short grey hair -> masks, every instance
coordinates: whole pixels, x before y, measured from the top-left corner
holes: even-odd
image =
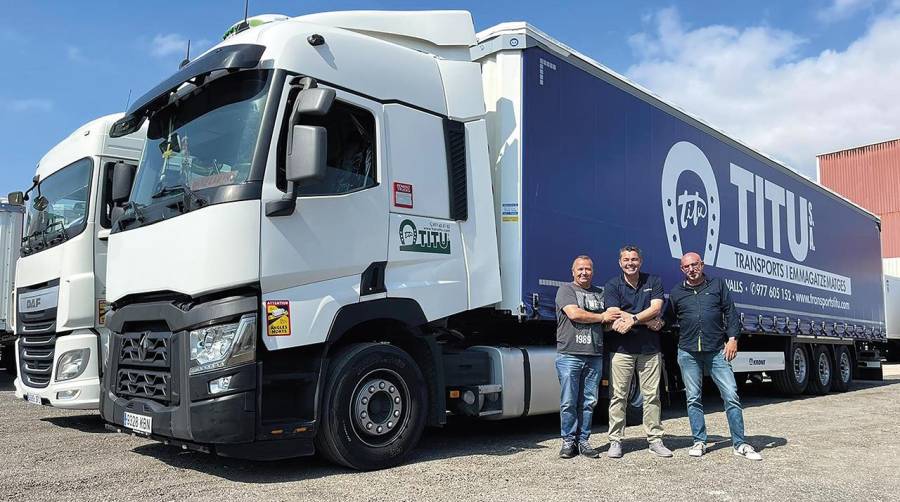
[[[579,255],[573,260],[572,265],[572,270],[576,269],[575,268],[575,263],[580,260],[584,260],[589,261],[593,266],[593,259],[586,255]]]

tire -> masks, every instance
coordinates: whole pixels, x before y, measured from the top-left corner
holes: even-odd
[[[3,345],[0,349],[0,363],[4,368],[7,374],[15,376],[17,373],[16,367],[15,348],[14,341],[9,344]]]
[[[422,374],[416,363],[406,352],[392,345],[371,343],[359,343],[342,348],[332,357],[327,373],[320,413],[320,427],[315,440],[317,451],[331,461],[358,470],[377,470],[400,464],[416,445],[422,435],[427,415],[427,392]]]
[[[642,425],[643,421],[643,397],[640,391],[640,387],[638,381],[638,376],[636,372],[632,376],[631,383],[628,394],[626,408],[626,426]]]
[[[786,353],[785,362],[785,370],[773,372],[773,380],[779,392],[785,395],[797,395],[803,393],[807,388],[810,378],[811,366],[809,352],[805,344],[792,343]]]
[[[825,395],[831,390],[832,382],[834,375],[834,366],[832,356],[826,345],[814,345],[812,351],[812,365],[807,392],[814,395]]]
[[[846,392],[849,388],[853,380],[853,359],[851,354],[846,346],[836,345],[834,348],[834,370],[832,382],[832,390],[836,392]]]

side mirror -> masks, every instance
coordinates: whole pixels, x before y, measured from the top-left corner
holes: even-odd
[[[10,192],[8,195],[8,203],[12,205],[24,205],[24,193],[20,191]]]
[[[40,212],[44,211],[49,205],[48,199],[42,195],[38,195],[33,202],[34,209]]]
[[[286,180],[296,183],[312,180],[321,179],[325,174],[327,155],[327,131],[324,127],[314,126],[297,125],[293,126],[286,165]]]
[[[336,94],[333,89],[321,88],[316,87],[314,88],[307,88],[299,93],[295,102],[294,119],[295,124],[299,122],[300,115],[321,116],[326,115],[329,111],[333,103]]]
[[[130,195],[134,179],[137,165],[129,164],[122,162],[118,162],[115,166],[113,171],[112,192],[111,198],[114,203],[118,204],[126,202]]]

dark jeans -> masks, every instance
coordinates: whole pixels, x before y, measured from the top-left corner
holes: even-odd
[[[702,387],[704,370],[708,372],[718,389],[723,400],[733,446],[736,448],[745,442],[742,409],[731,364],[725,360],[723,349],[717,352],[707,351],[703,352],[685,351],[679,348],[677,357],[686,390],[687,411],[694,442],[706,442],[707,436],[702,401]]]
[[[585,442],[590,438],[593,412],[597,399],[602,369],[603,359],[601,355],[594,356],[561,354],[557,354],[556,361],[556,366],[561,388],[560,418],[561,424],[561,436],[565,442]]]

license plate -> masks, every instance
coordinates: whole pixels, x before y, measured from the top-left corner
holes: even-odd
[[[124,414],[124,426],[135,431],[147,434],[152,434],[152,417],[126,412]]]
[[[36,394],[31,393],[27,393],[27,400],[28,402],[33,404],[42,405],[42,401],[40,396]]]

